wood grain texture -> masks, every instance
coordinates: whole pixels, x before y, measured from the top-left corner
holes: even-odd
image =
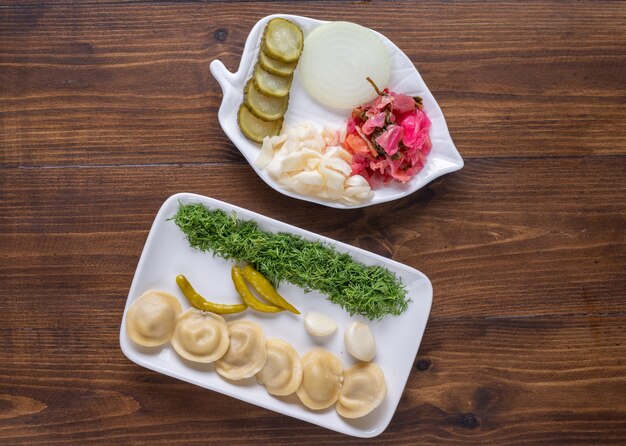
[[[49,284],[64,289],[64,298],[74,311],[65,316],[66,306],[50,309],[45,318],[82,321],[93,311],[93,302],[83,298],[91,289],[101,298],[115,300],[98,321],[114,324],[119,320],[119,302],[124,298],[148,231],[160,204],[171,194],[181,191],[195,192],[217,198],[378,253],[420,269],[432,279],[438,303],[431,312],[436,317],[604,313],[623,312],[626,262],[626,182],[626,158],[597,158],[589,160],[558,158],[545,160],[470,160],[464,169],[406,199],[361,210],[342,211],[285,199],[264,185],[249,166],[206,166],[34,169],[11,169],[0,182],[0,189],[9,191],[1,204],[8,212],[0,218],[0,240],[7,262],[0,270],[4,280],[0,293],[18,289],[28,293],[30,299],[45,305]],[[33,320],[28,310],[15,301],[9,302],[6,325],[18,327]],[[264,191],[256,197],[250,197],[250,190]],[[385,221],[394,214],[395,224]]]
[[[25,166],[164,163],[242,161],[233,155],[232,145],[218,128],[216,114],[222,93],[208,71],[208,63],[217,57],[235,71],[247,34],[255,22],[264,15],[278,12],[356,21],[388,35],[414,62],[445,112],[451,133],[464,157],[551,156],[624,153],[626,144],[623,104],[626,100],[625,63],[623,49],[626,45],[626,9],[623,2],[474,2],[397,2],[390,8],[379,2],[350,3],[334,2],[256,2],[234,5],[221,2],[120,5],[116,3],[45,6],[10,6],[0,10],[0,131],[4,136],[4,149],[0,154],[0,166]]]
[[[626,436],[626,104],[626,2],[612,1],[411,1],[203,2],[0,0],[0,441],[1,445],[100,444],[368,444],[142,369],[124,358],[118,343],[119,327],[128,289],[147,234],[159,206],[170,194],[185,191],[208,195],[401,261],[426,273],[435,286],[431,318],[400,404],[388,430],[375,440],[376,444],[491,445],[622,445]],[[215,57],[235,71],[249,29],[260,17],[278,12],[355,21],[385,33],[413,60],[442,107],[467,166],[402,200],[359,210],[339,211],[283,197],[264,185],[215,123],[221,94],[207,67]]]
[[[626,410],[623,390],[626,385],[626,315],[599,318],[591,315],[569,317],[566,324],[561,317],[470,319],[431,319],[400,405],[387,431],[376,439],[376,444],[469,444],[515,445],[542,444],[623,444]],[[0,440],[5,444],[120,444],[320,444],[365,444],[363,440],[350,438],[142,369],[125,359],[117,344],[118,325],[101,324],[89,324],[60,328],[0,329],[6,341],[0,345],[3,361],[0,365],[0,405],[4,410]]]

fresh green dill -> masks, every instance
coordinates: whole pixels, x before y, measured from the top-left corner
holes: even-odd
[[[341,306],[352,315],[358,314],[374,321],[388,315],[398,315],[407,309],[408,303],[405,286],[393,273],[381,266],[366,266],[353,260],[348,254],[338,253],[333,246],[319,242],[307,241],[296,235],[287,233],[272,233],[261,230],[256,222],[241,220],[220,210],[210,210],[201,204],[181,204],[172,219],[185,235],[191,247],[204,251],[211,251],[216,256],[237,262],[249,263],[275,284],[285,281],[300,287],[306,292],[316,290],[328,296],[329,300]]]

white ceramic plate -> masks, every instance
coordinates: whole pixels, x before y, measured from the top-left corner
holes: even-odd
[[[144,367],[187,382],[293,417],[343,433],[360,437],[372,437],[382,433],[389,423],[397,407],[418,350],[424,332],[432,301],[432,286],[427,277],[413,268],[374,254],[315,234],[226,203],[198,195],[183,193],[169,197],[158,212],[149,234],[130,289],[120,331],[120,348],[130,360]],[[179,201],[186,203],[201,203],[212,209],[221,209],[229,213],[234,211],[239,219],[255,220],[262,229],[273,232],[287,232],[299,235],[308,240],[319,240],[334,245],[338,251],[348,253],[358,261],[368,265],[382,265],[396,274],[406,285],[411,302],[406,312],[397,317],[389,316],[378,322],[370,322],[360,317],[353,317],[317,292],[306,294],[300,289],[289,284],[280,285],[279,292],[304,314],[312,310],[320,311],[334,318],[339,326],[338,331],[322,341],[309,335],[304,328],[303,317],[286,312],[268,315],[248,310],[238,315],[230,315],[225,318],[231,320],[242,318],[258,322],[263,328],[267,338],[279,338],[289,341],[301,355],[316,346],[321,346],[338,355],[346,368],[356,362],[345,350],[343,337],[345,329],[354,319],[369,323],[377,343],[377,353],[373,361],[383,369],[387,383],[387,394],[381,405],[369,415],[357,420],[342,419],[332,407],[323,411],[311,411],[302,405],[295,394],[288,397],[273,397],[251,378],[238,385],[223,379],[215,371],[213,365],[198,365],[180,358],[169,344],[155,349],[142,348],[130,340],[125,329],[126,310],[144,292],[150,289],[157,289],[169,292],[178,297],[185,309],[190,307],[174,281],[177,274],[184,274],[199,293],[212,300],[224,303],[240,302],[230,278],[231,262],[191,248],[182,233],[170,218],[176,213]]]
[[[259,151],[260,145],[249,140],[242,134],[237,124],[237,112],[243,100],[243,89],[246,82],[251,76],[256,62],[262,33],[268,20],[277,17],[283,17],[293,21],[301,27],[306,37],[315,27],[327,22],[294,15],[271,15],[262,19],[254,26],[247,39],[238,71],[231,74],[219,60],[213,60],[210,65],[211,72],[222,88],[223,98],[218,114],[218,118],[223,131],[241,152],[259,176],[270,186],[279,192],[288,196],[336,208],[357,208],[385,202],[401,198],[414,192],[438,177],[462,168],[464,163],[451,138],[442,111],[410,59],[392,42],[380,33],[376,33],[387,47],[392,59],[392,70],[389,85],[390,90],[423,98],[424,109],[432,123],[430,134],[433,145],[425,166],[410,182],[403,184],[397,182],[376,190],[372,200],[358,205],[348,205],[301,195],[287,189],[278,183],[265,171],[258,168],[254,163]],[[351,110],[332,109],[321,104],[311,97],[302,86],[298,67],[295,72],[290,94],[289,108],[285,116],[286,125],[309,121],[339,129],[344,127]]]

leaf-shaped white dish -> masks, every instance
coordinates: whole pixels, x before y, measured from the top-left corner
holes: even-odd
[[[267,22],[272,18],[281,17],[288,19],[298,24],[304,32],[305,38],[315,27],[328,22],[295,15],[270,15],[258,21],[251,31],[246,42],[238,71],[234,73],[229,72],[221,61],[213,60],[210,65],[211,72],[222,88],[223,98],[218,114],[218,118],[223,131],[240,151],[256,172],[267,184],[277,191],[288,196],[336,208],[358,208],[402,198],[414,192],[438,177],[462,168],[464,163],[450,136],[443,113],[412,62],[396,45],[383,35],[374,31],[380,38],[388,50],[392,60],[392,68],[390,81],[387,87],[393,91],[423,98],[424,110],[432,123],[430,134],[433,146],[424,168],[407,183],[393,182],[386,186],[374,190],[374,197],[369,201],[355,205],[349,205],[302,195],[287,189],[278,183],[265,171],[258,168],[254,162],[258,155],[261,146],[245,138],[237,125],[237,112],[243,100],[243,89],[246,82],[251,76],[257,59],[261,36]],[[304,121],[311,121],[317,124],[339,129],[344,127],[351,110],[333,109],[323,105],[310,96],[304,88],[297,68],[295,72],[290,94],[289,108],[285,116],[285,125],[294,124]]]

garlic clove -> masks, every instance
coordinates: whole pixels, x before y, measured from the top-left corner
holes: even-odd
[[[310,335],[317,336],[327,336],[335,332],[337,328],[337,323],[333,319],[326,315],[322,313],[313,311],[307,313],[304,319],[305,328]]]
[[[353,322],[345,332],[344,337],[345,342],[348,352],[355,358],[362,361],[371,361],[374,357],[376,348],[374,338],[368,325],[358,322]]]

